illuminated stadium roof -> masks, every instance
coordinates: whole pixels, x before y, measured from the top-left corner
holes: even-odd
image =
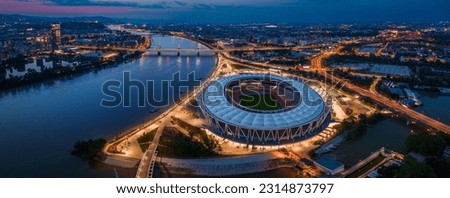
[[[323,113],[326,107],[320,95],[309,87],[301,82],[288,78],[275,75],[264,74],[260,74],[242,74],[229,76],[217,79],[216,81],[208,85],[203,94],[202,99],[207,112],[212,116],[223,122],[234,126],[259,130],[276,130],[296,127],[308,124],[317,120]],[[292,108],[273,111],[253,111],[243,108],[231,103],[227,98],[225,89],[229,83],[246,79],[269,79],[272,81],[276,81],[286,83],[293,87],[300,95],[301,99],[298,104]]]

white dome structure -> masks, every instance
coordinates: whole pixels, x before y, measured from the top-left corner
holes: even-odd
[[[208,121],[214,129],[213,132],[220,136],[234,141],[248,144],[265,145],[277,145],[293,143],[303,140],[314,135],[324,129],[328,124],[330,120],[330,112],[321,95],[303,83],[291,78],[271,74],[255,73],[242,73],[223,77],[214,80],[206,86],[202,93],[198,95],[197,100],[203,115]],[[256,102],[248,98],[261,100]],[[262,105],[257,103],[268,103]],[[264,100],[273,100],[268,102]]]

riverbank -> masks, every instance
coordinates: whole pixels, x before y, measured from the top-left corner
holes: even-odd
[[[156,116],[157,117],[152,118],[147,121],[121,133],[113,139],[109,140],[107,145],[104,148],[102,152],[105,157],[104,163],[108,165],[113,166],[129,168],[135,167],[139,162],[138,157],[142,158],[145,153],[138,154],[136,157],[135,152],[132,156],[119,152],[117,149],[118,145],[129,139],[136,139],[138,134],[142,134],[149,131],[149,128],[157,123],[161,129],[165,127],[162,123],[168,118],[170,119],[170,114],[180,106],[180,104],[183,104],[190,100],[201,90],[203,85],[207,84],[217,73],[220,67],[220,58],[216,55],[216,63],[213,70],[207,75],[206,80],[202,81],[202,86],[196,87],[193,91],[189,92],[183,97],[173,102],[175,103],[162,109],[158,109],[158,112],[163,112]]]
[[[154,179],[155,178],[301,178],[302,176],[296,168],[290,167],[279,168],[271,170],[254,173],[251,173],[239,175],[217,176],[212,177],[208,176],[197,175],[189,174],[173,174],[161,171],[163,169],[158,163],[155,167]]]
[[[324,156],[328,156],[333,158],[344,163],[347,168],[351,167],[357,163],[368,156],[373,152],[378,149],[382,147],[386,147],[397,152],[402,152],[407,138],[411,134],[411,128],[402,121],[395,118],[389,118],[378,123],[368,128],[366,132],[362,134],[357,138],[353,140],[348,140],[343,142],[331,152],[323,154]]]
[[[28,72],[22,77],[14,77],[2,79],[0,81],[0,90],[6,90],[20,87],[36,83],[41,83],[41,82],[70,77],[75,77],[89,72],[93,72],[108,68],[117,66],[120,64],[131,61],[136,60],[143,54],[138,52],[133,54],[119,54],[117,58],[113,60],[99,61],[81,64],[77,66],[69,67],[65,67],[63,66],[50,69],[44,69],[40,72]]]
[[[290,161],[286,159],[280,158],[280,154],[277,152],[270,152],[268,153],[231,157],[222,157],[203,159],[185,159],[163,158],[159,157],[157,160],[165,175],[193,175],[213,177],[220,177],[236,175],[252,174],[262,172],[283,168],[293,167]]]
[[[0,118],[1,137],[0,142],[0,162],[2,166],[0,177],[87,177],[114,177],[114,168],[106,165],[95,169],[75,156],[69,155],[75,141],[102,138],[112,140],[118,136],[117,132],[123,132],[156,117],[166,109],[162,108],[157,111],[150,105],[138,107],[136,97],[132,98],[130,107],[118,106],[114,108],[107,108],[100,106],[101,100],[111,100],[102,91],[103,83],[111,80],[123,82],[124,72],[130,72],[132,79],[144,82],[152,79],[156,84],[154,91],[159,99],[162,88],[159,83],[172,79],[174,73],[179,73],[182,79],[186,79],[189,73],[195,72],[197,78],[205,79],[213,70],[216,63],[216,57],[204,56],[199,57],[153,56],[144,56],[136,60],[126,62],[110,68],[88,73],[72,78],[57,79],[50,82],[38,83],[8,90],[1,92],[0,103]],[[175,38],[169,36],[163,37],[154,36],[154,41],[165,48],[176,48],[180,42],[180,48],[195,48],[198,44],[188,40]],[[172,101],[172,96],[168,96],[164,101]],[[133,88],[131,93],[135,96],[135,89]],[[20,142],[21,147],[16,146]],[[122,175],[119,168],[119,175]]]

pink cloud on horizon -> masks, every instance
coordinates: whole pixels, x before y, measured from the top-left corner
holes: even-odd
[[[104,14],[125,13],[130,12],[135,9],[128,7],[101,6],[63,6],[47,4],[44,4],[40,2],[32,1],[3,0],[0,0],[0,13],[21,14]]]

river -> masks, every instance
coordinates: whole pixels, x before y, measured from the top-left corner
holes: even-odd
[[[406,123],[390,117],[389,119],[382,121],[367,129],[367,131],[356,139],[351,141],[346,141],[334,151],[325,155],[330,156],[339,161],[343,162],[346,166],[348,168],[354,165],[359,161],[369,156],[373,152],[385,146],[397,152],[404,152],[404,145],[408,136],[412,134],[410,130],[419,130],[409,127]],[[424,93],[421,93],[424,106],[415,107],[413,109],[430,117],[441,121],[446,124],[450,124],[450,96]]]
[[[194,71],[197,78],[206,78],[214,68],[216,56],[188,57],[166,56],[144,56],[137,60],[95,72],[88,73],[74,78],[54,80],[0,92],[0,177],[114,177],[114,168],[102,165],[90,165],[69,154],[75,141],[93,138],[111,138],[123,131],[153,117],[161,111],[151,114],[152,106],[136,107],[136,103],[132,103],[132,107],[124,107],[106,108],[100,106],[101,99],[108,99],[102,94],[101,87],[104,82],[111,79],[122,81],[123,71],[129,71],[132,79],[143,81],[150,80],[155,80],[156,84],[162,80],[170,80],[173,74],[179,71],[184,79],[188,73]],[[384,145],[396,151],[402,151],[406,139],[411,133],[411,129],[402,122],[394,119],[387,119],[368,129],[366,133],[354,141],[347,141],[331,153],[327,154],[345,163],[348,168]],[[441,96],[426,94],[422,94],[423,106],[414,109],[450,125],[449,107],[450,103],[450,96]],[[167,36],[153,36],[153,47],[172,48],[189,48],[194,49],[198,47],[198,43],[182,38]],[[119,170],[120,176],[131,176],[135,173],[131,170]]]
[[[85,74],[74,78],[53,80],[0,92],[0,177],[115,177],[113,168],[100,165],[91,166],[70,154],[73,144],[79,140],[86,140],[92,138],[111,138],[123,131],[155,116],[162,111],[150,113],[153,108],[149,105],[137,108],[136,99],[132,97],[132,107],[123,107],[107,108],[100,106],[101,99],[108,99],[101,91],[102,84],[109,80],[115,80],[122,81],[124,72],[129,71],[132,79],[143,81],[154,80],[157,85],[163,80],[170,80],[175,72],[180,72],[182,79],[187,78],[187,73],[194,72],[197,79],[206,79],[213,70],[216,63],[216,56],[187,57],[167,56],[143,56],[139,59],[110,68]],[[183,38],[168,36],[153,36],[153,47],[159,45],[163,48],[197,48],[198,43]],[[137,91],[132,91],[132,96],[137,95]],[[155,88],[158,94],[158,86]]]
[[[425,93],[421,93],[422,96],[421,99],[423,102],[423,106],[420,106],[413,109],[417,111],[417,112],[422,113],[430,117],[438,120],[448,125],[450,125],[450,96],[448,95],[444,95]]]
[[[411,134],[411,128],[401,121],[393,118],[389,118],[378,123],[368,128],[367,131],[355,139],[346,141],[339,146],[332,152],[324,155],[330,156],[335,159],[344,163],[347,169],[354,165],[360,160],[362,160],[369,156],[373,152],[374,152],[382,147],[387,147],[397,152],[402,152],[403,150],[404,144],[407,138]]]

